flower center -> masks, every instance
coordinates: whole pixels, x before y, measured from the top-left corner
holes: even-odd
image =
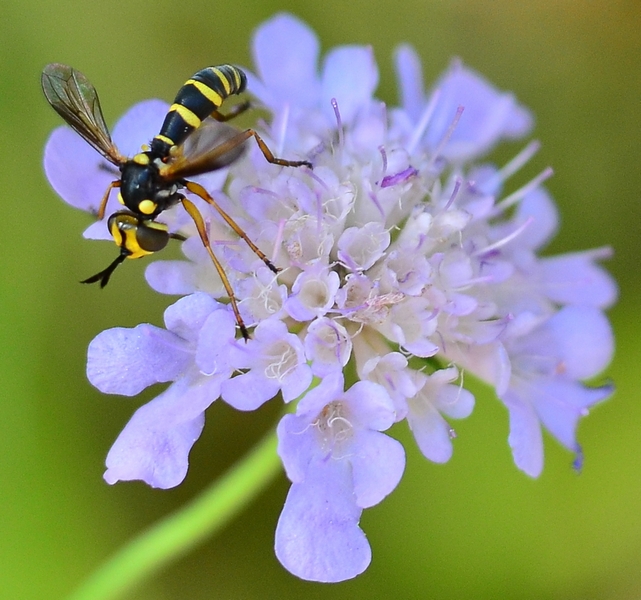
[[[343,445],[351,439],[353,432],[353,426],[349,419],[344,415],[345,411],[344,404],[339,401],[333,401],[326,405],[318,416],[314,424],[318,432],[324,450],[332,454],[334,458],[343,458],[341,450]]]
[[[270,379],[276,379],[280,382],[297,366],[298,362],[296,353],[290,345],[283,341],[276,343],[270,347],[269,352],[264,353],[267,363],[264,370],[265,376]]]

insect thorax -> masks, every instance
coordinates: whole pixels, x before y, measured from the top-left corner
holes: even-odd
[[[119,199],[121,203],[134,213],[146,217],[153,218],[179,201],[181,197],[177,192],[180,186],[174,181],[168,181],[161,177],[158,164],[159,158],[152,152],[142,152],[127,161],[121,168],[121,181]]]

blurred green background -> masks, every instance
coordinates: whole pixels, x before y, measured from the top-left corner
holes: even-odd
[[[391,103],[397,101],[390,53],[399,42],[411,42],[423,57],[426,82],[433,81],[455,54],[534,110],[543,147],[517,183],[521,184],[550,164],[556,173],[548,185],[562,213],[562,229],[550,253],[613,244],[616,254],[607,266],[620,282],[621,298],[610,314],[617,334],[617,356],[606,376],[615,380],[618,394],[581,423],[579,435],[587,457],[580,477],[569,468],[572,457],[547,438],[545,473],[533,481],[514,468],[507,444],[507,412],[480,389],[474,415],[458,424],[454,458],[446,466],[427,463],[408,442],[408,465],[402,484],[386,501],[365,513],[362,522],[374,549],[373,566],[355,581],[329,586],[301,582],[282,570],[273,555],[273,531],[288,486],[283,476],[216,539],[209,541],[127,596],[137,600],[237,598],[578,599],[641,599],[641,393],[639,389],[641,257],[641,4],[636,0],[553,1],[473,0],[467,2],[339,0],[312,3],[184,0],[85,2],[73,0],[3,0],[0,10],[0,137],[3,156],[0,271],[0,597],[10,600],[60,599],[134,534],[188,500],[236,460],[276,417],[270,406],[256,414],[239,414],[219,403],[210,410],[204,435],[195,447],[189,477],[177,490],[157,491],[136,482],[109,487],[101,480],[105,453],[142,398],[104,397],[89,385],[83,372],[87,344],[103,328],[149,321],[160,324],[163,310],[173,299],[153,294],[142,281],[143,264],[129,264],[104,291],[76,283],[113,259],[113,246],[86,242],[80,236],[90,217],[65,206],[46,185],[41,166],[42,149],[49,132],[61,122],[40,94],[39,73],[46,62],[68,62],[88,75],[99,91],[108,124],[134,102],[154,96],[169,100],[187,76],[204,65],[228,62],[250,65],[249,42],[253,27],[278,10],[294,11],[319,33],[324,49],[343,43],[372,44],[382,73],[378,96]],[[502,149],[495,159],[503,162],[521,146]],[[396,435],[407,441],[404,427]]]

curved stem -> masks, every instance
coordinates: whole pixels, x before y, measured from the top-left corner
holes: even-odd
[[[127,544],[90,576],[81,587],[70,596],[68,600],[106,600],[116,598],[167,563],[181,556],[205,538],[219,530],[237,514],[270,482],[280,469],[280,462],[276,452],[277,441],[276,434],[273,430],[259,442],[244,459],[208,488],[197,498],[174,514],[168,516]]]

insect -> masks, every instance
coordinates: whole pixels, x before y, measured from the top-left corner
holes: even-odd
[[[53,108],[78,134],[108,161],[119,169],[121,177],[110,183],[100,203],[97,217],[102,220],[111,191],[119,187],[118,201],[126,208],[111,215],[108,220],[108,228],[121,253],[107,268],[82,282],[106,285],[115,269],[126,259],[135,259],[162,250],[171,238],[185,239],[178,234],[170,233],[167,226],[155,220],[165,210],[180,202],[194,222],[199,235],[221,279],[243,337],[248,338],[248,333],[241,317],[233,290],[223,267],[213,251],[203,217],[195,204],[181,192],[186,191],[198,196],[212,206],[230,227],[274,273],[279,271],[241,228],[200,184],[185,179],[228,166],[243,153],[245,141],[253,137],[268,162],[289,167],[312,166],[308,161],[292,161],[275,157],[254,129],[239,130],[223,124],[248,108],[248,103],[236,105],[227,115],[217,111],[228,96],[241,94],[246,89],[246,76],[239,68],[229,65],[204,68],[193,75],[180,89],[166,116],[160,131],[142,151],[130,158],[123,156],[114,144],[105,123],[96,89],[83,74],[67,65],[52,62],[44,68],[41,80],[44,95]]]

